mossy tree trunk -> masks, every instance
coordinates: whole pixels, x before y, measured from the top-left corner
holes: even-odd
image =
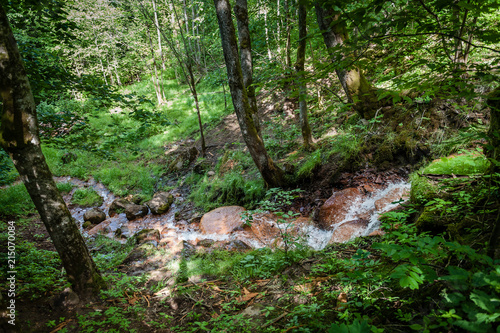
[[[35,103],[21,57],[4,9],[0,5],[0,90],[3,106],[1,114],[0,143],[5,150],[9,153],[23,181],[60,256],[73,290],[83,298],[93,295],[106,286],[105,282],[98,272],[81,235],[70,213],[57,188],[41,150],[36,115]]]
[[[489,94],[487,99],[487,103],[490,108],[490,126],[488,131],[489,143],[489,149],[486,153],[491,163],[491,166],[489,171],[492,176],[492,181],[500,182],[499,176],[500,170],[500,87],[497,87],[494,91]],[[489,256],[494,257],[497,246],[500,236],[500,212],[499,212],[493,228],[489,243],[488,254]],[[497,197],[497,204],[499,200]]]
[[[305,60],[307,37],[307,13],[306,6],[299,2],[298,12],[299,41],[297,51],[297,59],[295,67],[298,83],[297,83],[299,95],[299,110],[302,134],[304,147],[308,149],[312,146],[313,142],[312,132],[308,121],[307,98],[307,88],[305,78]]]
[[[256,97],[255,88],[253,85],[253,64],[251,50],[251,41],[249,27],[249,21],[247,5],[247,0],[237,0],[234,9],[238,30],[238,36],[240,48],[241,65],[244,85],[246,89],[249,102],[252,112],[252,117],[258,132],[261,133],[260,128],[260,122]]]
[[[340,66],[337,66],[336,72],[340,82],[346,94],[349,103],[354,103],[355,110],[364,118],[372,118],[375,114],[374,110],[379,103],[375,90],[365,77],[361,69],[356,67],[349,68]],[[322,32],[325,44],[332,57],[332,61],[339,64],[348,62],[350,57],[344,54],[339,55],[334,51],[337,46],[342,44],[348,39],[348,35],[345,22],[341,20],[340,12],[335,11],[330,3],[320,2],[316,2],[315,6],[318,25]]]
[[[285,179],[283,170],[278,167],[268,155],[264,145],[263,141],[258,132],[252,117],[252,111],[244,84],[235,30],[231,16],[231,7],[228,0],[214,0],[220,31],[222,45],[232,99],[237,116],[242,135],[245,141],[251,155],[265,182],[271,187],[279,187],[285,185]]]

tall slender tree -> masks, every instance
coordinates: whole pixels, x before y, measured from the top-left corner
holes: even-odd
[[[247,92],[245,88],[238,50],[238,46],[236,38],[236,34],[231,15],[231,7],[228,0],[214,0],[219,26],[222,46],[233,104],[236,112],[241,132],[251,155],[265,182],[271,187],[277,187],[284,186],[286,183],[283,170],[279,168],[269,156],[265,148],[264,143],[255,126],[252,116],[252,110],[248,100]]]
[[[247,94],[250,106],[252,110],[252,117],[254,121],[256,129],[260,134],[260,123],[255,88],[253,85],[253,67],[252,54],[251,41],[249,27],[249,21],[247,5],[247,0],[237,0],[234,9],[235,15],[237,22],[240,49],[241,65],[244,85],[247,91]]]
[[[35,104],[31,89],[15,39],[11,29],[4,9],[0,5],[0,93],[3,105],[1,114],[0,143],[12,158],[13,162],[23,181],[60,256],[73,290],[83,298],[93,295],[99,290],[105,287],[105,283],[98,272],[85,244],[82,236],[57,188],[41,150],[36,113]]]
[[[299,95],[299,109],[301,128],[304,146],[308,149],[310,148],[313,142],[312,132],[308,121],[307,98],[307,88],[305,80],[305,59],[307,40],[307,10],[305,4],[299,2],[298,9],[298,15],[299,39],[297,51],[297,60],[295,64],[295,67],[297,79],[297,84]]]

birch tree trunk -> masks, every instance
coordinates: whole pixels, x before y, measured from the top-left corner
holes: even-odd
[[[0,143],[5,150],[9,153],[23,181],[60,256],[73,290],[82,298],[86,298],[97,293],[101,289],[106,287],[105,283],[96,268],[77,226],[59,192],[41,150],[37,124],[35,104],[29,83],[16,42],[9,25],[4,9],[0,5],[0,92],[3,105],[1,116]]]
[[[241,65],[243,77],[243,82],[246,89],[249,102],[252,112],[252,118],[259,135],[261,133],[257,102],[255,91],[255,87],[252,85],[253,81],[253,64],[251,50],[251,43],[249,27],[249,22],[247,6],[247,0],[237,0],[234,9],[237,22],[239,42],[240,44],[240,49]]]
[[[243,81],[243,77],[238,52],[238,48],[235,29],[231,17],[231,8],[228,0],[214,0],[220,31],[222,45],[233,103],[243,138],[255,163],[267,185],[271,187],[280,187],[286,184],[283,170],[276,166],[272,159],[268,155],[262,139],[259,135],[252,118],[252,111],[249,103],[247,93]]]
[[[307,89],[305,79],[305,60],[307,37],[307,11],[304,4],[299,3],[298,8],[298,13],[299,41],[297,51],[297,60],[295,66],[297,77],[297,82],[299,94],[299,106],[301,129],[303,139],[303,143],[306,148],[309,149],[313,143],[313,139],[311,130],[308,119],[307,100]]]

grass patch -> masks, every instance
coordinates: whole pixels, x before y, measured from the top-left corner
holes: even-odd
[[[65,194],[69,193],[74,187],[74,185],[73,184],[69,182],[64,182],[66,183],[57,183],[56,185],[60,193]]]
[[[93,248],[98,248],[99,250],[92,253],[92,256],[99,270],[103,271],[107,271],[111,270],[116,267],[123,262],[132,249],[134,245],[131,241],[125,244],[121,244],[120,242],[101,235],[97,235],[92,245]]]
[[[35,212],[35,207],[28,193],[24,184],[20,183],[0,190],[0,216],[24,216],[29,214]]]
[[[239,205],[248,208],[252,207],[262,198],[265,193],[264,187],[264,183],[262,179],[257,179],[253,180],[244,178],[239,172],[230,172],[220,178],[216,176],[213,179],[205,176],[193,186],[193,190],[190,196],[196,206],[202,208],[206,211],[214,209],[218,207],[232,205]]]
[[[305,161],[299,169],[297,173],[298,177],[302,178],[306,177],[310,177],[315,169],[320,166],[322,162],[321,155],[321,150],[318,149],[308,156],[305,160]]]
[[[103,203],[103,199],[94,189],[90,188],[79,188],[74,193],[72,198],[71,203],[84,207],[88,207],[101,206]]]
[[[17,273],[16,278],[18,282],[16,290],[16,297],[27,296],[28,294],[31,299],[36,299],[46,295],[46,294],[57,290],[61,290],[68,285],[65,274],[61,274],[61,270],[62,264],[57,252],[37,249],[34,244],[25,241],[16,242],[16,269]],[[0,270],[0,279],[2,282],[1,288],[7,290],[7,270]],[[2,267],[7,267],[7,253],[0,253]],[[3,245],[7,243],[7,233],[2,233],[0,237]]]

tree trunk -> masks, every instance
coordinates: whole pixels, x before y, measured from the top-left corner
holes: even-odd
[[[490,109],[490,126],[488,132],[488,138],[490,149],[486,151],[486,155],[491,163],[489,172],[492,177],[492,183],[499,182],[500,164],[500,87],[498,87],[488,95],[487,104]],[[490,257],[495,258],[495,253],[500,235],[500,212],[499,212],[493,227],[492,233],[490,237],[487,253]]]
[[[173,43],[169,43],[182,69],[183,63],[188,72],[187,75],[183,69],[183,73],[188,84],[195,102],[200,132],[201,148],[201,152],[202,156],[205,156],[206,145],[205,140],[203,129],[201,116],[201,112],[199,106],[198,97],[196,87],[196,81],[194,78],[192,67],[194,62],[194,53],[190,43],[188,48],[188,44],[189,38],[187,42],[182,30],[181,23],[178,16],[172,1],[172,8],[179,27],[181,38],[183,42],[185,53],[185,60],[183,61],[181,57],[173,47]],[[184,7],[185,11],[186,9],[185,5]]]
[[[163,104],[162,94],[161,89],[157,66],[154,51],[152,40],[150,33],[149,25],[148,23],[147,30],[147,34],[149,41],[152,59],[153,75],[153,77],[152,77],[155,90],[157,98],[158,104],[159,105]]]
[[[13,35],[8,23],[7,16],[0,5],[0,90],[3,106],[1,117],[0,138],[0,143],[13,159],[14,164],[20,175],[60,256],[69,280],[75,292],[83,298],[96,294],[100,289],[105,288],[105,282],[99,274],[80,233],[56,186],[41,150],[37,124],[35,104],[28,79]]]
[[[285,15],[285,31],[286,35],[285,56],[285,61],[287,70],[291,68],[291,28],[290,11],[288,1],[290,0],[283,0]]]
[[[297,77],[297,83],[299,94],[299,105],[301,128],[304,146],[308,149],[312,146],[313,141],[311,129],[308,121],[307,100],[307,88],[305,80],[305,60],[307,37],[307,27],[306,23],[307,19],[307,11],[304,4],[299,3],[298,9],[299,23],[298,21],[299,31],[299,41],[297,51],[297,60],[295,66]]]
[[[358,68],[349,69],[339,63],[345,63],[348,57],[344,55],[336,55],[332,50],[338,45],[342,45],[348,36],[345,23],[340,21],[340,13],[335,11],[330,7],[327,8],[318,3],[315,4],[318,25],[322,33],[325,44],[330,53],[334,63],[338,63],[336,71],[342,86],[346,94],[349,103],[354,103],[355,110],[364,118],[372,118],[378,105],[378,99],[374,89],[366,79],[361,70]]]
[[[238,48],[235,30],[231,16],[231,9],[228,0],[214,0],[220,31],[222,45],[233,103],[237,116],[242,135],[246,143],[250,153],[255,163],[267,185],[271,187],[279,187],[285,185],[285,179],[283,170],[276,166],[273,161],[268,155],[261,137],[259,135],[251,116],[252,112],[246,91],[243,81],[243,77],[238,52]]]
[[[489,94],[487,100],[487,104],[490,109],[490,126],[488,132],[490,150],[487,151],[486,154],[491,161],[490,173],[500,173],[500,87],[498,87]]]
[[[155,0],[152,0],[153,10],[154,11],[155,25],[157,33],[158,42],[160,59],[161,61],[161,66],[162,70],[165,70],[165,61],[163,53],[161,39],[161,35],[158,18]]]
[[[249,102],[252,112],[252,118],[255,124],[255,126],[259,134],[261,133],[257,102],[255,91],[255,87],[252,85],[253,81],[253,66],[251,50],[251,42],[249,28],[249,22],[247,6],[247,0],[237,0],[234,9],[237,22],[238,32],[240,47],[241,65],[244,85],[246,89]]]

